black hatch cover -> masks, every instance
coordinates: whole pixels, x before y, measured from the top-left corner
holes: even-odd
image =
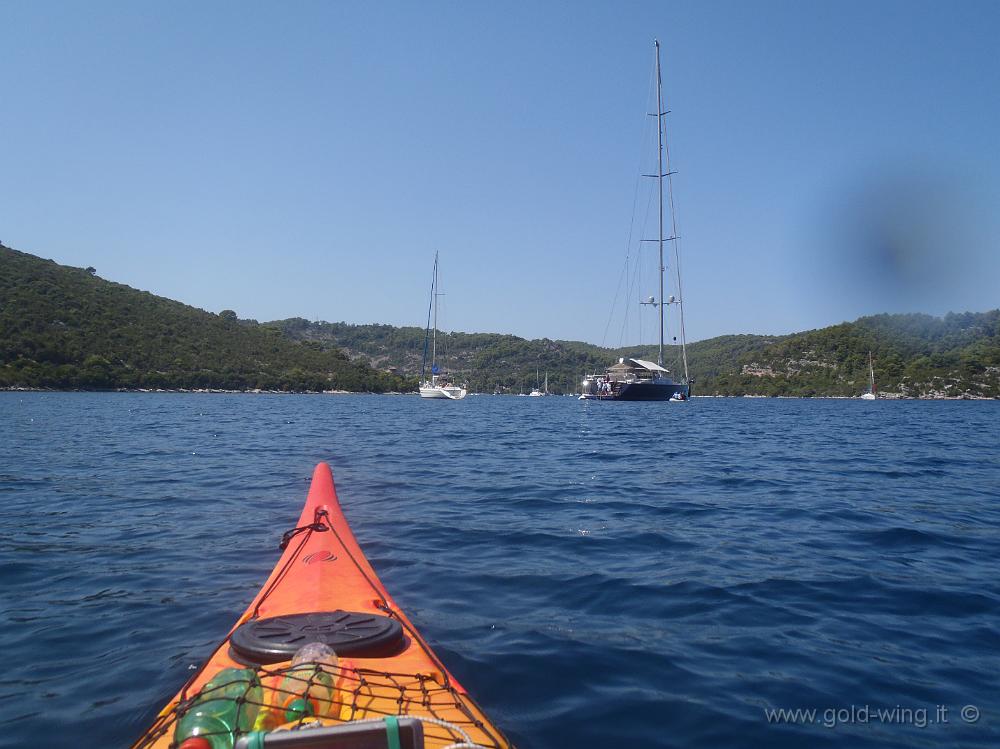
[[[289,661],[302,646],[314,642],[324,642],[339,655],[361,657],[385,657],[398,652],[404,640],[402,627],[397,620],[381,615],[338,610],[330,612],[316,612],[296,614],[247,621],[234,631],[230,639],[230,646],[239,659],[261,665]]]

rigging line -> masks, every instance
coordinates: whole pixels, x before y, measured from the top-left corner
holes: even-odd
[[[452,361],[450,366],[445,364],[448,359],[451,344],[456,342],[452,337],[455,331],[451,330],[445,331],[443,327],[444,322],[447,318],[447,311],[446,304],[443,298],[448,294],[438,291],[437,296],[442,298],[439,304],[439,309],[438,316],[439,320],[438,329],[442,340],[439,344],[442,374],[447,374],[453,384],[458,379],[461,373],[458,366],[458,360]],[[440,289],[440,269],[438,275],[438,289]]]
[[[681,287],[680,248],[675,246],[674,271],[674,278],[677,291],[678,307],[677,322],[681,339],[681,343],[678,354],[675,358],[679,364],[683,364],[685,372],[685,379],[688,375],[687,371],[686,350],[686,335],[684,324],[683,296]],[[679,244],[679,238],[676,243]]]
[[[648,136],[650,125],[648,117],[644,116],[642,120],[643,124],[640,129],[639,140],[639,152],[637,160],[637,164],[630,222],[625,243],[625,261],[622,272],[619,276],[614,295],[612,299],[612,305],[601,341],[602,348],[607,341],[608,333],[613,321],[623,281],[628,278],[628,272],[631,249],[639,198],[639,187],[642,181],[642,163],[645,152],[645,141]],[[653,81],[653,71],[651,70],[649,79],[647,83],[647,105]],[[627,298],[625,314],[627,318]],[[619,343],[622,337],[620,334]]]
[[[633,284],[628,291],[628,299],[634,299],[641,294],[643,279],[641,243],[636,250],[637,257]],[[646,209],[641,228],[643,235],[648,226],[653,203],[654,191],[650,187],[647,197]],[[636,344],[642,345],[643,318],[641,314],[637,314],[637,333]],[[627,305],[626,316],[619,345],[624,345],[624,338],[627,333],[626,329],[632,305]]]
[[[632,312],[632,305],[628,302],[635,297],[641,287],[642,267],[642,259],[641,244],[638,244],[635,251],[636,260],[625,292],[624,314],[618,340],[618,347],[622,348],[627,334]],[[647,198],[646,212],[639,230],[644,231],[644,225],[648,221],[649,203]],[[641,317],[639,323],[641,329]]]
[[[618,349],[622,347],[626,335],[630,317],[631,306],[626,301],[631,298],[635,283],[634,278],[638,271],[639,263],[637,258],[637,261],[625,293],[626,302],[624,306],[624,311],[621,328],[620,327],[617,345]]]
[[[641,237],[637,244],[635,252],[636,258],[635,267],[631,282],[626,291],[626,298],[625,313],[620,331],[618,343],[619,347],[624,347],[632,312],[632,305],[627,302],[634,299],[641,293],[642,277],[642,242]],[[647,193],[645,212],[640,226],[640,234],[645,234],[649,222],[653,200],[653,192],[651,187]],[[637,340],[641,344],[642,336],[642,316],[637,314]],[[643,135],[648,142],[651,138],[651,127],[647,126],[647,132]],[[644,144],[644,152],[649,144]]]
[[[441,340],[439,343],[439,353],[438,358],[441,363],[439,366],[442,374],[450,372],[450,368],[445,363],[448,358],[448,344],[449,334],[443,330],[439,329],[439,336]],[[439,315],[442,319],[444,317],[443,310],[439,311]],[[445,305],[441,304],[441,308]]]
[[[439,299],[438,322],[438,328],[442,335],[442,341],[440,345],[440,357],[442,362],[447,358],[448,348],[447,344],[448,334],[444,333],[442,320],[446,319],[445,308],[445,304],[443,299]],[[438,284],[437,297],[442,298],[446,295],[440,291],[440,268],[438,271]],[[443,362],[441,368],[443,372],[447,371]]]
[[[622,284],[628,275],[629,261],[630,257],[628,251],[626,251],[625,260],[617,282],[615,293],[612,301],[612,305],[601,341],[601,347],[605,347],[607,341],[608,333],[614,317],[620,292],[621,292]]]
[[[602,339],[602,348],[605,344],[610,327],[612,323],[618,303],[623,281],[627,280],[633,235],[638,204],[639,188],[642,177],[637,175],[635,182],[630,223],[625,245],[625,262],[617,283],[615,293],[612,299],[612,305]],[[627,320],[627,294],[626,297],[626,309],[625,314]]]
[[[680,323],[681,341],[681,350],[684,368],[685,381],[688,381],[688,365],[686,353],[686,337],[684,320],[683,299],[680,277],[680,259],[679,238],[673,242],[674,260],[678,305],[678,315]],[[673,171],[670,164],[669,140],[666,129],[664,127],[664,147],[666,162],[667,188],[673,237],[679,237],[675,208],[675,204],[672,180]]]
[[[655,154],[656,175],[661,175],[660,153],[662,126],[660,69],[657,56],[650,66],[652,83],[648,92],[647,109],[647,116],[655,118],[656,122],[655,137],[655,146],[646,152]],[[652,278],[660,279],[662,271],[662,177],[656,180],[657,210],[657,229],[656,233],[659,249],[656,255],[656,270]],[[644,238],[649,236],[647,231],[654,194],[653,182],[650,182],[647,214],[643,231]],[[644,338],[643,328],[644,315],[637,309],[638,329],[637,346],[642,347]],[[654,295],[659,297],[660,307],[653,305],[653,311],[663,312],[662,280],[659,284],[659,293]],[[640,287],[637,296],[641,303],[643,278],[639,277]],[[652,141],[654,132],[651,125],[650,130],[650,141]],[[661,354],[657,358],[657,362],[662,358]]]
[[[423,351],[423,355],[421,369],[421,381],[425,380],[426,361],[427,357],[431,319],[431,312],[434,299],[436,276],[437,256],[435,256],[435,274],[432,278],[431,291],[429,302],[427,317],[427,323],[425,329],[425,335]]]
[[[642,161],[647,157],[655,138],[656,148],[659,148],[659,129],[654,130],[651,118],[648,116],[648,112],[657,102],[656,95],[656,64],[650,65],[650,76],[647,90],[646,113],[647,127],[644,132],[645,140],[642,145],[642,154],[638,172],[642,175]],[[635,282],[634,287],[629,293],[629,299],[636,299],[642,294],[643,274],[643,266],[642,239],[640,238],[636,251],[637,256]],[[646,203],[646,209],[640,229],[640,233],[645,236],[650,223],[650,216],[652,211],[654,191],[650,182]],[[641,346],[643,339],[643,315],[636,313],[636,344]],[[620,345],[624,345],[628,317],[622,331]]]

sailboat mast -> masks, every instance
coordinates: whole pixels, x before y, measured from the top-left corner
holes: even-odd
[[[659,286],[660,316],[658,358],[657,363],[662,367],[664,363],[663,349],[664,343],[664,310],[665,306],[664,285],[664,261],[663,248],[664,238],[663,225],[664,221],[663,208],[663,130],[662,119],[664,115],[662,104],[662,93],[660,63],[659,46],[658,40],[654,39],[656,54],[657,106],[658,141],[658,167],[657,171],[659,207],[659,230],[658,237],[660,282]]]
[[[666,176],[671,224],[671,235],[668,240],[674,242],[674,265],[676,277],[677,295],[676,303],[678,307],[678,313],[681,338],[681,349],[685,384],[690,382],[686,349],[686,335],[683,304],[683,294],[681,282],[679,240],[673,194],[672,183],[673,171],[670,166],[669,144],[664,134],[661,139],[661,152],[665,152],[666,160],[666,171],[664,175],[661,165],[661,217],[662,215],[662,176]],[[658,102],[659,111],[658,122],[668,113],[663,110],[660,100],[662,86],[661,81],[660,68],[659,44],[656,40],[657,68]],[[663,293],[662,289],[664,268],[662,260],[662,239],[661,242],[661,302]],[[662,347],[662,315],[661,317],[661,349]]]
[[[436,375],[434,371],[436,362],[436,347],[438,288],[438,252],[435,253],[434,274],[432,287],[433,305],[433,326],[432,349],[432,382],[436,381]]]

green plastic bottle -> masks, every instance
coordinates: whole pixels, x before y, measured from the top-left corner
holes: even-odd
[[[262,701],[262,690],[258,675],[251,669],[227,668],[220,672],[204,686],[186,712],[177,722],[174,737],[179,749],[232,749],[238,736],[252,729]]]

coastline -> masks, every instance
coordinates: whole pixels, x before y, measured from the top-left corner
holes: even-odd
[[[0,388],[0,392],[33,392],[56,393],[147,393],[220,394],[275,395],[416,395],[419,393],[391,391],[382,392],[368,391],[326,390],[322,391],[310,390],[293,391],[252,389],[248,390],[206,388],[202,389],[157,389],[135,388],[87,389],[76,388],[71,389],[7,386]]]
[[[417,392],[388,391],[384,392],[366,391],[329,390],[320,391],[312,390],[293,391],[252,389],[246,390],[209,388],[195,389],[154,389],[132,388],[97,389],[66,389],[5,386],[0,388],[0,392],[80,393],[165,393],[188,394],[233,394],[256,395],[361,395],[418,396]],[[747,394],[736,395],[694,394],[690,399],[757,399],[834,400],[861,400],[858,396],[824,395],[806,396],[770,395]],[[1000,398],[965,394],[961,395],[931,395],[909,396],[894,393],[881,396],[876,400],[894,401],[994,401]],[[491,393],[470,393],[470,395],[496,395]]]

